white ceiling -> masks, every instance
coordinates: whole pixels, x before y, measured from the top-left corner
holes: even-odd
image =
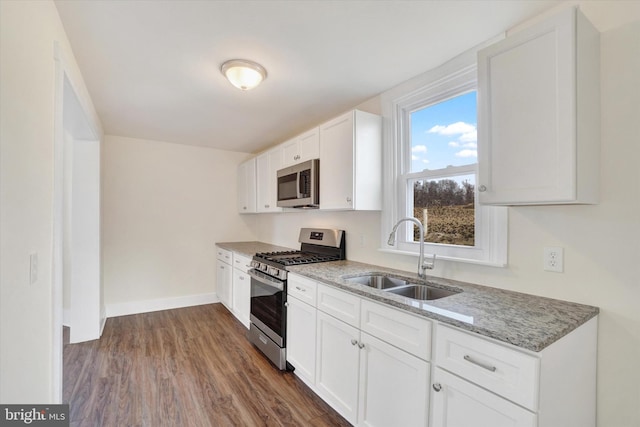
[[[213,147],[232,151],[255,152],[283,141],[445,61],[462,52],[555,5],[558,1],[485,0],[383,1],[239,1],[174,0],[170,1],[56,0],[58,10],[106,134]],[[244,93],[230,85],[218,71],[222,62],[234,58],[250,59],[260,63],[268,70],[268,78],[256,89]]]

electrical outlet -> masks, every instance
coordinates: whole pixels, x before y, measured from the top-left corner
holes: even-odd
[[[545,271],[558,272],[563,272],[563,248],[559,247],[544,247],[544,263],[543,268]]]
[[[38,278],[38,255],[37,253],[34,253],[30,254],[30,272],[29,277],[30,285],[32,285],[37,282]]]

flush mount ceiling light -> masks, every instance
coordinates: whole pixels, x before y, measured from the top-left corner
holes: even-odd
[[[252,61],[241,59],[232,59],[222,64],[221,69],[222,74],[227,78],[232,85],[244,91],[249,90],[259,85],[267,76],[266,69],[259,64]]]

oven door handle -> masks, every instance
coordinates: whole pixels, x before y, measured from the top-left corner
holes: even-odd
[[[284,290],[284,286],[283,282],[276,280],[271,279],[267,276],[259,272],[254,269],[252,269],[247,272],[251,277],[261,283],[279,290],[282,291]]]

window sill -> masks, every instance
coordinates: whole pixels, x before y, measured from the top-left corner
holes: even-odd
[[[507,267],[507,263],[495,262],[462,258],[448,256],[444,256],[436,255],[436,264],[440,260],[478,265],[503,268]],[[418,253],[411,251],[406,251],[394,249],[382,248],[378,248],[378,252],[382,252],[397,255],[401,255],[415,257],[419,257]],[[432,256],[432,254],[425,252],[425,258]]]

